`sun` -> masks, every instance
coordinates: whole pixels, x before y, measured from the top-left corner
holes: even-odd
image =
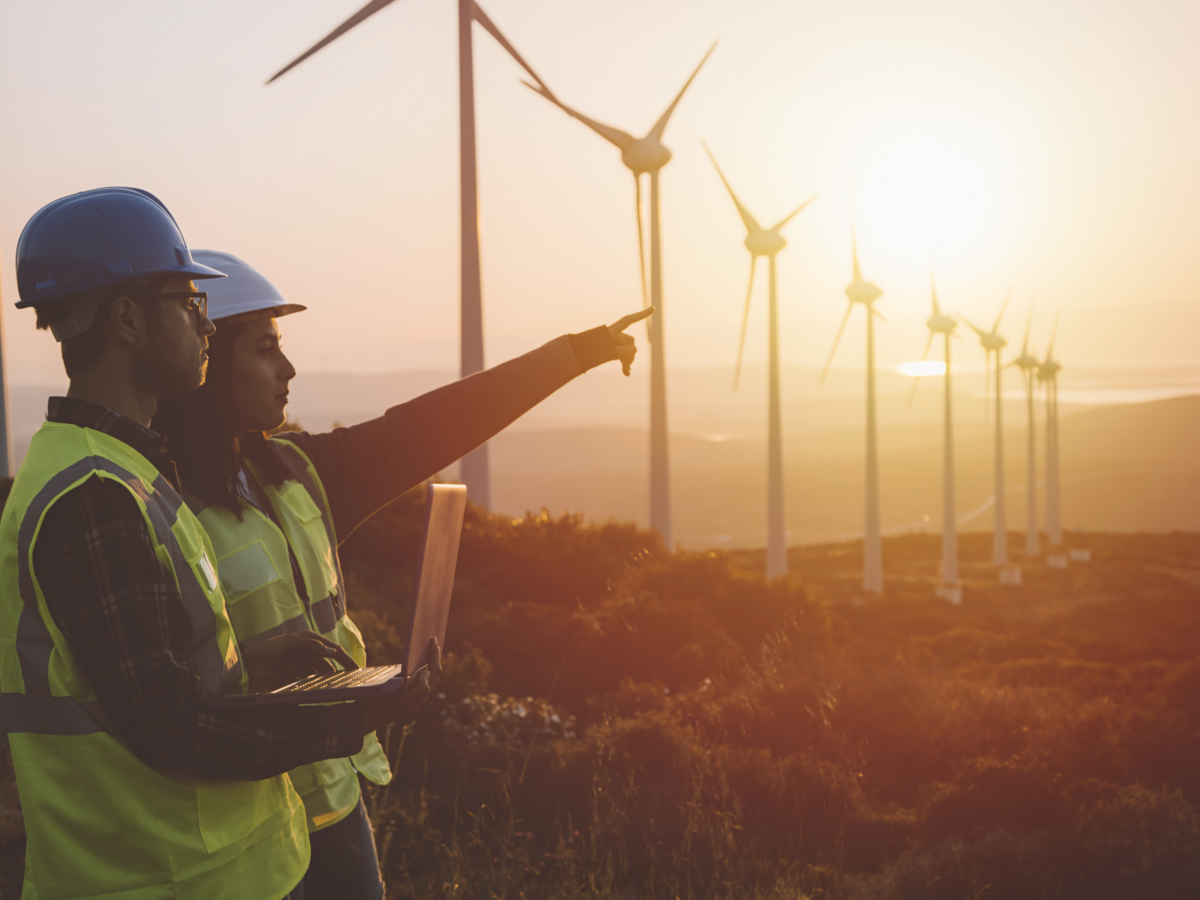
[[[924,265],[929,262],[963,271],[992,269],[1005,249],[1016,220],[1020,191],[1010,143],[999,129],[967,110],[941,110],[926,106],[899,106],[859,124],[853,155],[853,184],[860,228],[891,257],[903,256],[911,264]]]
[[[945,375],[946,367],[944,361],[930,360],[912,361],[903,363],[896,366],[896,371],[903,375],[916,378],[923,377],[941,377]]]

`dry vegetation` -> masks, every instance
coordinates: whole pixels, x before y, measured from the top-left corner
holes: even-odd
[[[586,527],[577,518],[534,515],[515,520],[467,513],[443,685],[414,728],[386,736],[398,775],[390,787],[367,792],[391,897],[528,897],[1164,898],[1200,896],[1200,592],[1200,535],[1072,535],[1094,558],[1062,572],[1031,565],[1022,590],[990,585],[990,540],[982,534],[964,537],[965,603],[956,609],[929,598],[940,545],[935,535],[885,541],[889,593],[865,603],[855,587],[861,548],[847,543],[794,550],[788,584],[764,582],[761,553],[666,553],[655,535],[621,524]],[[352,610],[376,659],[399,658],[422,500],[414,493],[393,504],[347,541],[342,550]],[[0,772],[0,895],[18,895],[23,837],[11,771]]]

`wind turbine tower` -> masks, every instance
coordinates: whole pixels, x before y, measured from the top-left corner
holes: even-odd
[[[1046,561],[1053,568],[1065,568],[1066,556],[1062,554],[1061,502],[1059,456],[1059,427],[1057,386],[1057,377],[1063,366],[1054,359],[1053,354],[1058,322],[1056,318],[1045,360],[1038,366],[1037,379],[1044,384],[1046,393],[1046,526],[1052,554]]]
[[[874,323],[876,316],[882,317],[874,307],[873,303],[883,295],[877,286],[863,278],[857,253],[856,231],[853,204],[851,199],[852,253],[853,270],[852,281],[845,291],[849,302],[819,382],[823,384],[832,363],[843,332],[856,304],[860,304],[866,309],[866,354],[867,368],[866,391],[867,406],[866,439],[866,499],[864,545],[864,591],[881,594],[883,589],[876,413]]]
[[[1026,392],[1027,410],[1027,509],[1026,556],[1037,557],[1040,552],[1037,494],[1036,433],[1035,405],[1037,373],[1039,362],[1035,356],[1029,352],[1029,342],[1033,310],[1031,305],[1020,356],[1009,364],[1020,368]]]
[[[478,215],[474,95],[472,23],[478,21],[539,85],[543,82],[473,0],[457,0],[458,13],[460,160],[461,298],[461,327],[460,374],[463,378],[484,368],[482,302]],[[461,475],[471,501],[485,508],[490,507],[490,472],[488,447],[485,443],[462,459]],[[270,78],[269,84],[377,12],[391,4],[395,0],[372,0],[332,32]]]
[[[921,360],[927,357],[935,337],[939,334],[944,335],[944,430],[943,541],[942,583],[936,594],[956,605],[961,603],[961,589],[958,570],[955,471],[953,429],[953,410],[951,341],[957,326],[956,319],[941,312],[931,271],[932,314],[926,323],[930,333]],[[919,381],[914,386],[914,392]]]
[[[650,526],[659,531],[667,547],[673,547],[672,517],[671,513],[668,439],[661,259],[659,173],[672,157],[670,150],[662,143],[662,138],[673,111],[715,47],[715,42],[666,110],[645,137],[639,139],[624,131],[595,121],[560,102],[540,81],[535,85],[525,84],[621,150],[622,161],[635,177],[635,198],[643,296],[645,292],[645,271],[643,251],[641,207],[641,176],[648,173],[650,188],[650,298],[643,303],[657,309],[650,319],[651,369],[650,426]]]
[[[985,393],[994,389],[995,395],[994,423],[995,427],[994,469],[994,484],[995,498],[994,517],[993,564],[1001,569],[1001,582],[1015,584],[1020,584],[1020,570],[1010,567],[1008,554],[1003,425],[1003,369],[1001,354],[1008,341],[998,333],[1000,323],[1011,299],[1012,291],[1010,290],[990,331],[985,331],[964,318],[968,325],[977,335],[985,352],[987,385]]]
[[[768,512],[767,578],[785,576],[788,568],[784,503],[778,342],[776,256],[787,244],[781,233],[785,225],[815,199],[815,194],[768,230],[764,229],[737,198],[706,143],[705,147],[747,230],[744,243],[751,256],[750,278],[746,298],[733,385],[736,392],[739,380],[757,260],[766,256],[769,264],[769,287],[768,310],[769,344]]]

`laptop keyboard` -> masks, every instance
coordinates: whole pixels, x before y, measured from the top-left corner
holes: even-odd
[[[381,683],[401,674],[403,665],[392,665],[388,666],[376,666],[344,671],[322,676],[314,675],[273,692],[278,694],[344,688],[371,686]]]

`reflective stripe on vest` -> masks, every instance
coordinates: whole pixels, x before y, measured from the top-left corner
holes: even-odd
[[[198,584],[172,529],[183,501],[160,474],[148,492],[142,479],[111,461],[95,455],[78,462],[55,475],[31,502],[18,530],[18,585],[23,606],[18,624],[17,652],[25,687],[24,694],[3,694],[4,724],[7,734],[20,732],[62,735],[79,735],[111,730],[107,718],[96,701],[81,703],[70,697],[52,697],[48,675],[54,641],[39,612],[30,564],[34,538],[47,507],[73,484],[86,478],[90,472],[102,471],[120,478],[141,500],[150,519],[157,540],[167,549],[193,631],[193,661],[205,692],[212,693],[243,678],[240,657],[228,667],[216,641],[216,621],[203,588]],[[230,654],[236,654],[236,644],[232,644]]]

